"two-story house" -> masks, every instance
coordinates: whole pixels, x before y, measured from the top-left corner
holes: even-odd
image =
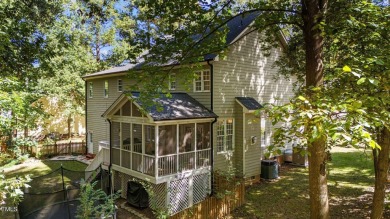
[[[163,110],[157,110],[153,108],[144,108],[141,102],[137,100],[139,93],[125,91],[131,81],[125,77],[128,70],[134,68],[134,65],[126,65],[91,74],[84,77],[86,84],[86,120],[87,138],[89,150],[97,155],[93,165],[103,162],[109,163],[107,153],[111,152],[111,161],[113,173],[113,182],[115,189],[121,189],[123,198],[127,193],[127,182],[135,179],[151,182],[153,186],[155,203],[160,207],[168,207],[173,214],[203,200],[211,192],[211,177],[213,170],[225,170],[231,163],[247,180],[259,180],[262,151],[262,144],[268,144],[271,133],[271,124],[254,113],[264,103],[284,104],[294,95],[292,82],[283,78],[275,78],[278,70],[273,65],[281,53],[284,42],[281,37],[280,48],[273,49],[270,56],[263,55],[261,44],[261,33],[257,31],[251,32],[250,24],[256,16],[252,14],[245,17],[238,17],[228,22],[229,32],[227,36],[228,50],[226,57],[220,59],[217,55],[210,55],[201,63],[204,69],[198,72],[198,78],[193,81],[193,86],[189,91],[184,85],[170,79],[169,85],[172,95],[169,99],[163,95],[153,101],[160,103]]]

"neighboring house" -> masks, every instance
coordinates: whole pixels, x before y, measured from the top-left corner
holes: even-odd
[[[43,140],[44,136],[58,137],[59,138],[61,137],[66,139],[69,138],[68,133],[70,133],[76,136],[83,136],[86,134],[85,125],[85,115],[80,115],[74,114],[69,118],[65,112],[64,113],[65,109],[59,106],[58,100],[54,97],[43,97],[36,101],[42,104],[43,111],[49,116],[44,119],[36,122],[37,127],[31,130],[28,130],[28,136],[31,136],[38,140]],[[17,136],[24,136],[25,130],[18,130]]]
[[[45,126],[41,133],[45,134],[54,133],[64,134],[68,134],[70,129],[70,133],[77,135],[85,135],[85,115],[73,115],[69,118],[64,112],[64,109],[58,106],[58,100],[53,97],[51,98],[47,97],[41,99],[45,112],[49,114],[49,118],[45,120]]]
[[[273,67],[283,48],[273,49],[270,56],[264,56],[260,47],[261,34],[255,31],[245,35],[251,30],[248,26],[253,20],[255,16],[248,16],[244,18],[238,17],[228,23],[230,30],[227,41],[230,46],[227,55],[223,60],[215,55],[209,55],[203,63],[203,70],[198,72],[199,78],[193,82],[193,87],[190,91],[183,85],[174,80],[169,84],[172,94],[172,98],[161,97],[154,100],[163,106],[163,111],[145,107],[138,101],[139,92],[124,93],[124,88],[130,84],[125,72],[135,66],[129,65],[114,68],[85,76],[86,92],[87,140],[90,148],[97,156],[89,169],[92,169],[102,162],[107,163],[107,146],[111,146],[114,189],[122,189],[122,197],[127,195],[127,182],[134,179],[151,182],[156,195],[155,200],[158,207],[169,207],[171,213],[175,213],[203,200],[211,192],[211,175],[213,170],[226,170],[231,162],[246,180],[259,180],[262,155],[262,146],[269,143],[272,130],[270,122],[254,113],[263,103],[284,104],[294,95],[292,82],[283,78],[275,79],[278,70]],[[141,114],[144,109],[147,113]],[[261,136],[262,131],[266,136]],[[175,75],[177,79],[181,75]]]

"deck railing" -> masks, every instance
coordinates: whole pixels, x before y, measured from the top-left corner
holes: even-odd
[[[159,156],[157,158],[153,155],[144,154],[136,152],[133,152],[117,148],[113,148],[113,164],[139,172],[147,175],[152,176],[158,177],[171,175],[182,172],[201,168],[210,166],[210,162],[211,154],[210,149],[207,149],[198,151],[182,152],[182,153]],[[157,172],[156,169],[156,163],[157,161]]]
[[[179,171],[181,171],[190,170],[195,168],[195,152],[193,151],[191,152],[186,152],[179,154],[179,162],[178,160],[179,166]]]

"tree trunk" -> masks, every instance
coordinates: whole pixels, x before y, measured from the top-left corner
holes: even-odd
[[[324,40],[322,35],[323,31],[320,25],[324,20],[324,15],[326,12],[328,0],[302,0],[302,17],[304,22],[303,31],[305,46],[306,63],[305,67],[306,75],[306,84],[307,88],[323,86],[324,71],[323,60],[323,48]],[[325,219],[329,218],[329,212],[328,195],[326,169],[327,154],[326,153],[326,137],[320,137],[308,145],[309,157],[309,172],[310,218],[317,219]],[[309,98],[313,95],[309,89],[308,94]]]
[[[68,136],[68,138],[71,138],[71,133],[72,135],[71,131],[71,127],[72,117],[73,116],[69,115],[67,121]]]
[[[384,209],[385,193],[387,181],[387,176],[389,168],[389,163],[390,141],[390,131],[385,127],[381,132],[379,137],[378,142],[382,149],[373,149],[374,164],[375,176],[375,188],[374,192],[372,209],[371,216],[372,219],[378,219],[382,218]]]
[[[327,186],[326,163],[327,158],[327,154],[325,153],[326,143],[324,139],[320,139],[312,143],[308,148],[308,152],[310,153],[309,160],[309,183],[310,205],[310,218],[316,219],[321,218],[329,218],[328,190]]]

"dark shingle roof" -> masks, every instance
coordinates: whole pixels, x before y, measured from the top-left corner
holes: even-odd
[[[243,106],[249,110],[257,110],[263,107],[262,106],[258,101],[257,102],[254,98],[250,97],[236,97],[236,100],[240,102]]]
[[[143,107],[142,102],[136,100],[140,94],[139,92],[131,92],[132,98],[135,102],[147,111],[154,121],[173,120],[190,119],[213,118],[217,118],[217,115],[186,93],[171,93],[172,97],[170,99],[163,94],[161,94],[161,97],[153,100],[156,104],[161,104],[162,110],[158,111],[156,106],[147,107]]]
[[[227,27],[229,28],[229,31],[226,37],[226,45],[230,45],[246,28],[253,22],[260,13],[258,12],[253,12],[248,14],[244,15],[237,16],[231,20],[227,23]],[[214,54],[207,54],[209,55],[205,55],[205,60],[211,60],[213,59],[218,55]]]

